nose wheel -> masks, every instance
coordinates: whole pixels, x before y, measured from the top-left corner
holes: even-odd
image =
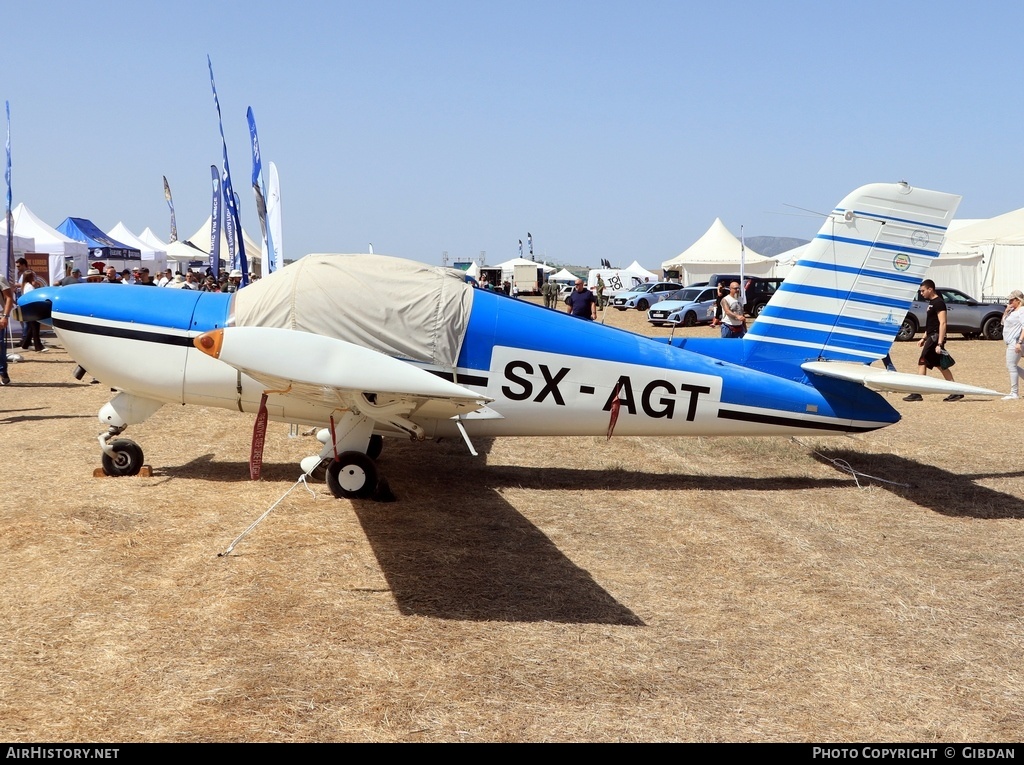
[[[109,476],[134,476],[140,472],[144,463],[144,455],[140,445],[128,439],[117,439],[110,442],[111,453],[103,452],[101,459],[102,467],[105,474]]]
[[[367,498],[373,495],[377,487],[378,479],[378,472],[374,461],[365,454],[355,451],[348,451],[341,454],[327,465],[327,484],[334,497],[350,499]]]

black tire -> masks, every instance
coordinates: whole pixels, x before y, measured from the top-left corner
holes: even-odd
[[[761,303],[759,302],[752,307],[751,312],[751,316],[757,318],[762,312],[766,305],[766,303]]]
[[[338,498],[353,499],[366,498],[372,495],[376,488],[378,475],[375,463],[364,453],[353,451],[348,451],[341,454],[327,466],[327,484],[333,495]]]
[[[127,439],[117,439],[110,444],[114,452],[113,456],[103,453],[101,459],[103,471],[108,476],[120,477],[138,475],[144,463],[144,456],[141,447],[136,443]]]
[[[696,315],[693,311],[688,311],[683,317],[681,324],[686,327],[691,327],[695,326],[697,322]]]
[[[984,322],[982,326],[982,334],[985,339],[990,340],[1001,340],[1003,336],[1002,325],[1000,316],[989,316]]]
[[[367,455],[371,460],[375,460],[379,458],[382,452],[384,443],[381,435],[373,434],[370,438],[367,449]]]
[[[640,311],[647,311],[650,306],[649,302],[645,299],[642,299],[637,302],[636,309]]]
[[[909,313],[902,323],[895,339],[901,342],[912,341],[918,331],[918,326],[916,321]]]

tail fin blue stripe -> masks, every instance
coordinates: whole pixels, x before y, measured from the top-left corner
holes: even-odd
[[[845,301],[850,300],[861,303],[898,309],[905,311],[909,309],[910,301],[899,299],[888,298],[878,295],[866,293],[858,293],[846,290],[820,287],[804,284],[790,284],[785,281],[779,286],[779,291],[826,298],[833,300]],[[836,321],[834,315],[829,323]]]
[[[797,265],[833,272],[856,274],[878,278],[891,281],[897,281],[918,286],[921,280],[915,275],[903,274],[895,274],[879,271],[867,269],[860,270],[852,266],[845,266],[832,263],[824,263],[817,261],[812,261],[798,260]]]
[[[904,223],[919,227],[931,228],[943,232],[947,230],[948,226],[940,224],[934,224],[912,219],[891,216],[881,215],[873,211],[851,210],[855,215],[864,216],[868,216],[880,220]],[[836,208],[832,211],[841,215],[848,211],[843,208]]]
[[[779,342],[792,341],[806,345],[820,348],[828,346],[834,349],[838,348],[850,351],[859,351],[866,355],[879,354],[879,357],[885,354],[892,342],[891,338],[881,338],[863,334],[837,332],[830,328],[812,328],[779,324],[773,324],[770,338],[761,338]],[[751,336],[755,338],[760,334],[752,332]]]
[[[922,249],[900,245],[893,245],[878,241],[873,242],[820,233],[814,238],[841,243],[856,245],[888,251],[901,253],[916,254],[932,258],[936,258],[939,254],[939,250]]]
[[[856,318],[842,315],[837,318],[833,315],[816,311],[787,308],[778,308],[770,305],[765,306],[758,320],[762,317],[769,319],[777,319],[800,322],[822,326],[835,322],[835,327],[853,332],[874,332],[888,335],[891,327],[899,327],[906,312],[899,312],[900,321],[895,320],[896,314],[890,313],[886,320],[881,321]]]

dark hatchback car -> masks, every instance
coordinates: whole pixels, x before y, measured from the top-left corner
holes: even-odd
[[[938,288],[937,291],[945,302],[947,310],[947,333],[960,333],[969,338],[980,337],[991,340],[1002,340],[1002,316],[1006,306],[1000,303],[983,303],[958,290],[950,288]],[[919,293],[901,326],[896,338],[899,342],[912,340],[918,332],[923,331],[926,321],[928,302],[922,299]]]
[[[783,282],[783,278],[747,277],[744,287],[745,302],[744,307],[745,313],[756,318],[761,312],[772,296]],[[709,286],[723,285],[727,288],[731,282],[740,282],[739,275],[714,274],[708,282]]]

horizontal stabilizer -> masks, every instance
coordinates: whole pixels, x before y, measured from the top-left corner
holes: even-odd
[[[874,391],[928,394],[956,394],[992,397],[1002,396],[1002,393],[983,388],[912,373],[893,372],[860,364],[815,361],[802,363],[801,368],[807,373],[861,384]]]

